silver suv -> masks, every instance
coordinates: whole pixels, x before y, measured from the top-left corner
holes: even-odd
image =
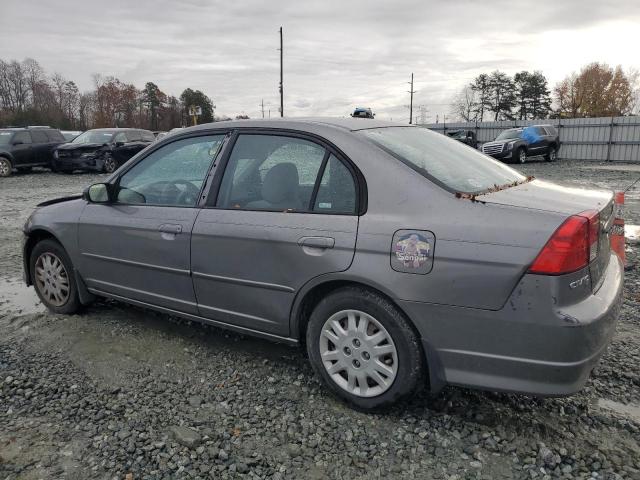
[[[608,233],[612,218],[612,192],[569,189],[529,178],[461,143],[423,128],[355,119],[221,122],[190,128],[166,137],[135,156],[104,182],[90,186],[82,196],[49,201],[37,208],[24,227],[24,275],[50,310],[62,314],[75,312],[99,295],[209,324],[294,345],[304,345],[318,375],[332,391],[363,410],[387,405],[415,391],[426,382],[434,392],[446,384],[547,395],[569,394],[580,389],[613,335],[622,289],[622,264],[610,249]]]

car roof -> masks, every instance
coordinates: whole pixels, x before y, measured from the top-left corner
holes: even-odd
[[[208,123],[182,129],[186,133],[191,131],[204,130],[215,128],[266,128],[299,129],[303,130],[306,128],[319,125],[337,128],[346,131],[355,131],[368,129],[392,127],[409,127],[420,128],[415,126],[401,123],[369,119],[361,119],[349,117],[295,117],[291,118],[235,120]]]

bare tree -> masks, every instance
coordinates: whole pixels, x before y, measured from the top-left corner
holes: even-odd
[[[474,121],[478,118],[477,101],[477,92],[469,85],[467,85],[455,96],[451,104],[451,114],[465,121]]]

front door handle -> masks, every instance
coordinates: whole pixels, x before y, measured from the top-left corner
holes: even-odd
[[[330,237],[303,237],[298,240],[298,244],[303,247],[309,247],[322,249],[326,249],[333,248],[335,244],[335,239]]]
[[[158,230],[162,233],[166,233],[175,235],[181,233],[182,231],[182,227],[181,225],[171,224],[163,224],[158,227]]]

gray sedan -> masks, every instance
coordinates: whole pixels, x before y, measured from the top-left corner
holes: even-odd
[[[566,395],[581,389],[612,336],[622,295],[623,271],[618,257],[610,250],[609,231],[613,216],[612,192],[574,189],[522,176],[516,171],[452,139],[418,127],[361,119],[294,119],[286,120],[222,122],[188,128],[156,142],[127,162],[105,182],[90,186],[83,195],[44,202],[33,212],[24,228],[24,277],[51,312],[73,314],[96,297],[111,298],[193,320],[294,345],[304,345],[315,371],[330,390],[358,408],[369,409],[391,404],[425,384],[435,393],[446,384],[540,395]]]

